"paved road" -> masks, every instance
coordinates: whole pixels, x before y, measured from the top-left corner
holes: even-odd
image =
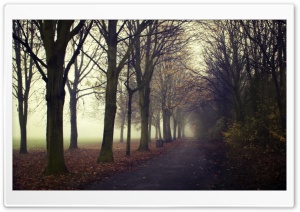
[[[201,149],[198,140],[191,140],[181,141],[179,142],[185,142],[182,147],[173,149],[173,150],[167,153],[138,166],[135,170],[125,173],[119,173],[104,181],[92,183],[83,187],[84,190],[209,190],[211,185],[216,181],[213,172],[209,167],[210,167],[209,161],[204,158],[205,150]]]

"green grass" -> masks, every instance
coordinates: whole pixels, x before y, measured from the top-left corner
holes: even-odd
[[[30,149],[45,148],[46,150],[46,141],[43,139],[28,139],[27,142],[27,149],[30,150]],[[13,149],[19,149],[20,147],[20,140],[18,139],[13,139]]]
[[[28,150],[33,149],[46,149],[46,140],[44,139],[28,139],[27,142],[27,148]],[[99,149],[101,146],[101,141],[97,138],[93,139],[80,139],[78,140],[78,144],[79,148],[86,144],[92,144],[99,145]],[[18,150],[20,147],[20,143],[19,139],[13,139],[13,149],[14,149]],[[70,140],[68,139],[64,139],[64,149],[68,149]],[[113,142],[119,142],[119,139],[118,139]]]

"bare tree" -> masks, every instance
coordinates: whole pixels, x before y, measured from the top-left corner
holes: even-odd
[[[84,27],[85,21],[80,21],[72,31],[71,28],[75,21],[73,20],[40,20],[34,22],[41,36],[46,54],[46,63],[39,58],[32,50],[29,45],[27,39],[23,40],[13,32],[13,38],[22,44],[33,59],[38,70],[46,84],[47,117],[47,131],[46,135],[47,139],[47,165],[44,174],[49,175],[56,174],[60,174],[68,172],[64,159],[63,144],[63,108],[65,97],[65,92],[64,88],[68,78],[68,73],[72,64],[73,64],[88,34],[88,33],[83,34],[84,39],[80,42],[70,61],[64,69],[66,49],[69,42],[74,36],[78,34],[80,30]],[[92,21],[86,31],[88,32],[92,25]],[[47,72],[44,72],[43,68],[46,68]]]
[[[13,90],[13,94],[18,101],[18,111],[20,130],[21,134],[20,141],[20,148],[19,152],[23,154],[27,154],[27,123],[29,108],[29,102],[31,90],[32,85],[39,79],[33,76],[37,73],[34,69],[34,64],[33,59],[28,56],[24,47],[18,41],[14,40],[14,52],[15,56],[14,59],[14,73],[13,77],[14,79]],[[37,54],[40,47],[39,45],[35,45],[35,38],[34,33],[37,31],[32,22],[26,21],[13,21],[13,32],[19,37],[27,40],[30,48]]]
[[[118,44],[125,39],[119,39],[119,36],[127,21],[124,21],[117,31],[117,26],[118,20],[109,20],[108,24],[104,21],[97,22],[99,30],[104,37],[107,45],[108,62],[107,75],[106,95],[105,100],[104,130],[101,150],[98,158],[97,162],[113,162],[113,154],[112,150],[113,142],[114,124],[116,111],[116,95],[117,91],[118,79],[119,75],[125,64],[136,40],[138,35],[144,30],[151,21],[143,21],[141,25],[137,29],[135,35],[131,37],[127,37],[126,39],[131,39],[130,45],[127,50],[124,56],[117,61],[117,54]]]
[[[69,149],[78,149],[78,141],[77,118],[77,105],[79,100],[85,96],[93,94],[104,94],[99,89],[104,86],[106,82],[98,82],[93,85],[87,80],[88,76],[92,75],[95,67],[99,60],[100,60],[103,53],[99,51],[99,46],[95,47],[92,51],[90,57],[88,51],[93,44],[91,43],[88,49],[84,49],[84,45],[81,50],[81,54],[79,58],[77,57],[74,62],[74,75],[68,79],[67,83],[67,87],[70,95],[70,101],[69,105],[70,111],[70,116],[71,132]],[[84,32],[83,30],[79,32],[79,36],[78,43],[82,42]],[[73,52],[76,51],[76,46],[78,45],[73,38]],[[85,64],[86,59],[88,61]]]

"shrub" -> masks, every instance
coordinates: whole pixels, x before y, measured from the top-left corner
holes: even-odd
[[[260,135],[262,134],[262,129],[258,126],[260,125],[259,121],[255,119],[251,119],[244,123],[240,122],[235,122],[231,124],[226,132],[223,132],[224,137],[225,141],[231,144],[236,145],[245,145],[255,143],[260,139]]]
[[[216,141],[214,140],[222,140],[223,138],[222,132],[226,129],[226,127],[225,118],[223,117],[221,118],[220,119],[216,121],[215,125],[208,130],[208,136],[207,134],[208,140]]]
[[[230,125],[227,131],[223,133],[225,141],[231,144],[236,145],[257,145],[266,146],[273,145],[279,143],[285,142],[285,137],[279,128],[277,124],[275,124],[274,118],[269,116],[264,117],[256,118],[253,117],[246,119],[245,122],[235,122]]]

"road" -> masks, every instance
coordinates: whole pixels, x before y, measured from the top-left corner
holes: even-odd
[[[205,159],[206,150],[201,148],[200,141],[198,140],[189,139],[181,142],[186,142],[181,147],[172,149],[172,151],[158,157],[136,167],[136,169],[129,172],[119,173],[101,182],[95,182],[91,184],[83,186],[83,190],[210,190],[212,185],[217,181],[215,173],[214,175],[215,170],[211,169],[211,165],[209,161]]]

